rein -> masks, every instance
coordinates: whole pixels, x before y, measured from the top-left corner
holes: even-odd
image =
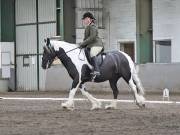
[[[65,55],[66,54],[79,48],[81,47],[77,47],[75,48],[74,48],[70,50],[65,52]],[[79,54],[79,56],[82,50],[81,48]],[[83,61],[85,60],[80,58],[78,58]],[[60,57],[64,55],[64,54],[61,54]]]
[[[79,48],[81,47],[77,47],[75,48],[70,50],[64,53],[66,53],[66,54],[70,52]],[[79,56],[82,50],[81,48],[78,56],[79,58],[79,60],[83,61],[85,60],[79,57]]]
[[[74,48],[64,53],[68,53],[81,47],[77,47],[75,48]]]
[[[79,48],[81,47],[77,47],[75,48],[74,48],[63,53],[66,53],[64,54],[60,54],[59,57],[61,57],[66,54]],[[54,53],[52,52],[56,53],[53,46],[52,46],[50,43],[48,47],[51,53]],[[79,57],[79,59],[84,61],[85,60]],[[82,50],[81,48],[79,54],[79,56]]]
[[[74,48],[64,53],[66,53],[66,54],[70,52],[79,48],[81,47],[77,47],[75,48]],[[78,58],[82,61],[83,61],[85,60],[80,58],[80,57]],[[81,48],[79,54],[79,56],[82,50]]]

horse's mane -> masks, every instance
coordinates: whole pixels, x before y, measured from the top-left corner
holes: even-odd
[[[72,49],[78,47],[78,45],[76,44],[69,43],[64,41],[50,40],[51,45],[53,46],[55,50],[58,50],[59,48],[60,47],[65,49],[66,50]]]

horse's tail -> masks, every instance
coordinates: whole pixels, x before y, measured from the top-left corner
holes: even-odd
[[[129,65],[131,69],[132,79],[135,84],[136,85],[138,94],[143,95],[145,94],[144,89],[138,76],[138,72],[137,72],[138,70],[139,72],[139,68],[137,66],[137,70],[136,72],[136,69],[134,63],[129,55],[123,52],[120,53],[123,53],[128,60],[129,61]]]
[[[138,76],[138,72],[137,72],[139,70],[138,66],[135,67],[137,67],[137,71],[136,70],[134,65],[134,68],[132,72],[132,78],[137,88],[137,92],[141,95],[144,95],[145,94],[144,89],[140,80]]]

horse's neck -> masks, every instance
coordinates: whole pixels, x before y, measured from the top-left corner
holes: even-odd
[[[52,46],[53,45],[55,50],[58,51],[60,47],[64,49],[65,52],[73,49],[77,47],[77,45],[76,44],[72,44],[67,42],[61,41],[51,41]]]
[[[65,42],[58,42],[54,43],[51,44],[53,44],[55,49],[57,52],[57,56],[61,61],[71,77],[72,78],[74,79],[75,77],[78,73],[77,69],[77,65],[75,64],[78,60],[77,61],[77,56],[76,56],[78,53],[79,49],[76,49],[74,48],[78,47],[76,45]],[[76,50],[71,50],[74,49]],[[67,52],[70,51],[69,53]]]

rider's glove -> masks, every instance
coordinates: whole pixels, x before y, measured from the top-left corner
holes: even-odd
[[[82,45],[82,43],[79,43],[79,48],[82,49],[86,47],[87,46]]]

